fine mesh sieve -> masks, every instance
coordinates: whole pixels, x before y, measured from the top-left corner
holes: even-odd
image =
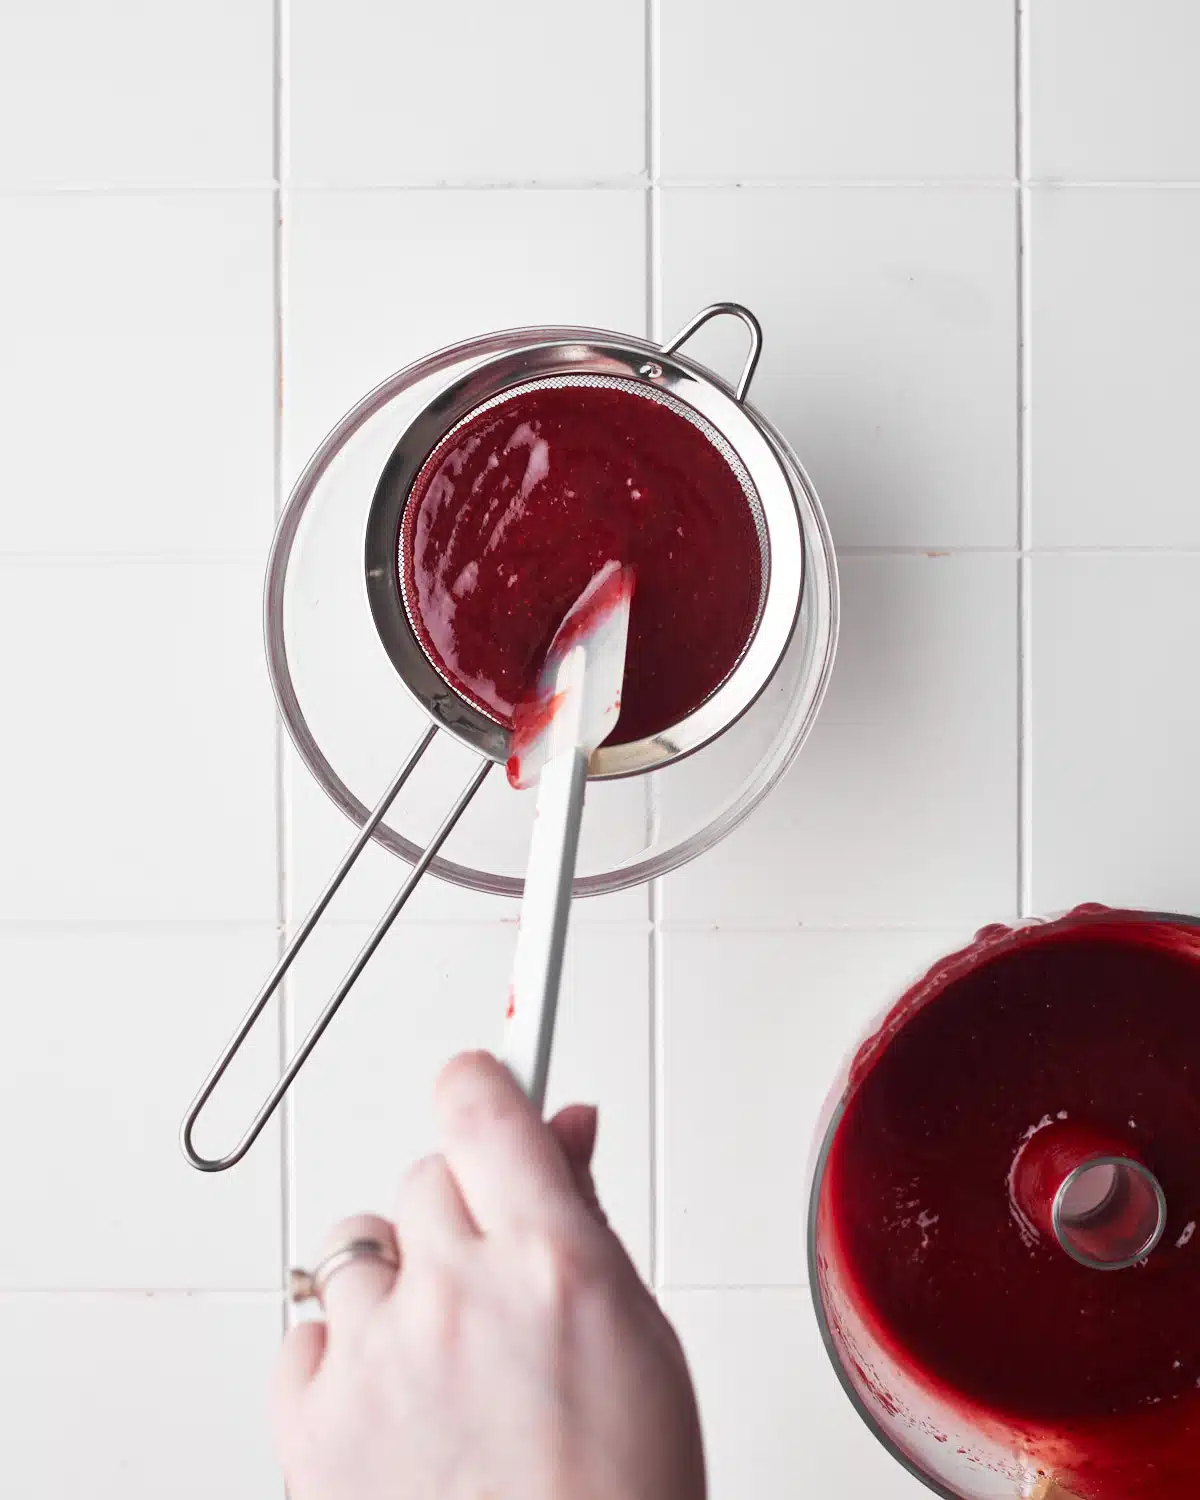
[[[740,663],[760,621],[769,583],[770,558],[766,522],[757,490],[742,461],[709,420],[667,391],[644,380],[633,380],[605,374],[553,375],[524,382],[486,401],[455,423],[425,460],[406,494],[395,558],[403,608],[419,644],[449,688],[495,722],[501,722],[489,705],[462,685],[451,680],[428,641],[411,588],[406,556],[411,548],[418,508],[411,501],[423,492],[426,477],[435,472],[464,429],[486,414],[542,390],[611,390],[664,407],[688,423],[719,453],[741,490],[753,524],[758,552],[759,594],[745,640],[715,692]]]
[[[426,649],[412,603],[405,598],[403,557],[405,513],[421,475],[457,430],[487,410],[532,390],[550,388],[613,389],[662,405],[688,421],[717,451],[737,482],[753,521],[760,550],[760,591],[754,621],[737,661],[707,698],[681,720],[649,738],[600,748],[589,767],[590,778],[626,777],[667,766],[712,741],[746,712],[770,681],[796,630],[805,578],[804,533],[791,479],[766,431],[744,401],[761,349],[761,331],[755,317],[740,305],[720,303],[701,311],[671,342],[648,358],[645,344],[613,337],[525,346],[482,361],[436,395],[404,430],[380,476],[367,520],[363,560],[367,598],[378,637],[401,682],[430,721],[303,921],[192,1102],[182,1128],[183,1151],[194,1168],[219,1172],[237,1163],[252,1145],[393,922],[494,765],[508,759],[510,732],[484,705],[462,694]],[[408,876],[294,1054],[238,1144],[226,1155],[211,1159],[198,1153],[192,1136],[201,1111],[314,927],[423,757],[442,731],[477,754],[479,763],[420,854]],[[702,325],[722,313],[739,318],[751,334],[749,353],[735,390],[675,351]],[[286,530],[286,511],[276,545]]]

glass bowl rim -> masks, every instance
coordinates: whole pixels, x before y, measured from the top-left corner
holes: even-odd
[[[268,672],[277,707],[292,745],[320,787],[351,823],[360,829],[371,813],[333,768],[316,741],[300,703],[289,666],[284,624],[285,587],[290,560],[303,518],[320,480],[349,439],[372,417],[414,385],[465,362],[550,342],[575,339],[616,341],[651,355],[662,355],[661,345],[635,336],[566,324],[510,329],[474,336],[418,358],[376,385],[331,428],[297,477],[278,521],[268,560],[263,601],[263,628]],[[634,862],[576,878],[572,892],[576,898],[614,893],[666,875],[712,847],[741,823],[785,774],[808,736],[828,686],[840,624],[838,578],[831,534],[817,495],[797,456],[777,429],[747,401],[742,407],[759,428],[795,484],[809,571],[803,608],[815,637],[810,673],[790,706],[782,739],[744,782],[738,795],[714,818],[677,843]],[[428,865],[428,873],[460,887],[498,896],[520,897],[523,879],[465,865],[438,855]],[[411,866],[421,857],[422,848],[382,822],[372,834],[372,840]],[[676,352],[672,357],[704,379],[731,389],[717,374]]]

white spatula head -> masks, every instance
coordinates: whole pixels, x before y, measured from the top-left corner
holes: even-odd
[[[534,695],[515,709],[513,741],[507,767],[509,782],[518,789],[535,785],[546,762],[554,755],[579,746],[591,755],[614,731],[620,712],[634,576],[632,567],[610,560],[594,576],[555,632]]]

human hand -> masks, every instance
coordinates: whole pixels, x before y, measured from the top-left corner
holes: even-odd
[[[414,1166],[401,1183],[393,1222],[365,1215],[337,1226],[326,1249],[365,1235],[399,1247],[400,1273],[372,1258],[357,1258],[329,1278],[324,1295],[326,1322],[300,1323],[285,1338],[276,1381],[276,1431],[291,1500],[705,1500],[705,1478],[699,1426],[691,1382],[678,1340],[598,1208],[589,1171],[596,1130],[596,1111],[574,1105],[545,1125],[504,1066],[486,1054],[464,1054],[445,1069],[435,1091],[444,1151]]]

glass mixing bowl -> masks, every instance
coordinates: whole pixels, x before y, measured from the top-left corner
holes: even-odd
[[[265,631],[269,671],[280,712],[296,750],[327,795],[359,827],[429,722],[392,667],[375,630],[364,583],[363,544],[369,510],[380,474],[399,439],[430,400],[485,359],[554,341],[612,339],[601,330],[541,326],[477,337],[424,357],[383,382],[337,423],[303,471],[280,519],[269,563],[265,599]],[[743,821],[786,771],[812,727],[829,680],[838,632],[838,586],[832,542],[818,499],[795,454],[780,434],[756,412],[752,413],[792,484],[804,536],[806,575],[796,629],[766,690],[726,732],[693,755],[647,774],[591,783],[573,894],[587,897],[616,891],[665,874],[706,850]],[[489,775],[429,871],[465,888],[514,897],[522,893],[534,794],[513,792],[502,772]],[[480,763],[474,754],[441,733],[373,838],[409,864],[417,861],[423,846]],[[653,343],[622,336],[623,345],[662,355]],[[674,355],[710,381],[713,373]]]

